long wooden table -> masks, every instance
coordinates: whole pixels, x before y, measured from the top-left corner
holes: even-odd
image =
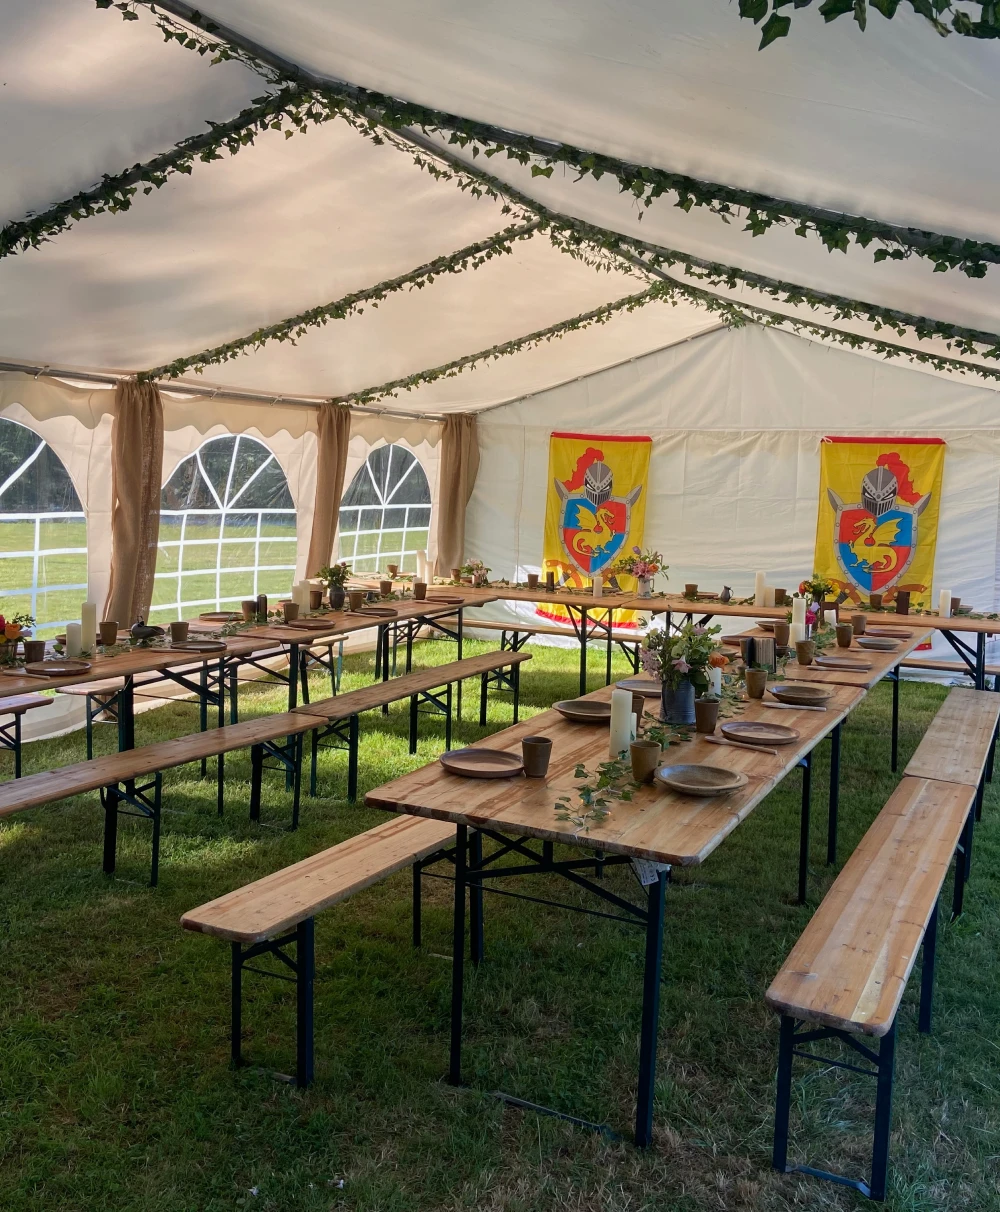
[[[699,865],[724,841],[790,770],[803,767],[799,884],[803,895],[808,859],[811,752],[823,738],[835,731],[866,693],[858,687],[835,687],[828,711],[773,712],[751,702],[742,719],[784,723],[800,731],[799,740],[772,753],[710,745],[703,737],[668,748],[664,762],[701,762],[741,771],[749,777],[746,786],[732,795],[708,799],[678,795],[657,784],[639,788],[631,802],[616,802],[609,816],[585,829],[556,817],[557,799],[564,794],[576,802],[576,766],[582,762],[591,770],[608,757],[608,728],[571,724],[552,709],[482,740],[481,747],[519,752],[523,736],[544,735],[553,741],[551,765],[545,780],[516,779],[479,782],[455,777],[436,762],[370,792],[365,801],[371,806],[455,823],[456,845],[450,1081],[461,1085],[466,888],[471,889],[472,962],[482,957],[482,891],[494,878],[546,872],[560,875],[595,895],[616,912],[596,914],[644,926],[646,939],[638,1097],[634,1140],[641,1146],[651,1141],[656,1048],[667,864]],[[641,860],[657,865],[650,871],[640,866],[640,878],[648,882],[645,908],[634,904],[580,873],[594,868],[594,858],[555,859],[554,843],[597,850],[604,856],[595,861],[611,865]],[[512,855],[523,861],[516,867],[493,866],[502,855]],[[482,857],[483,836],[498,843],[498,853]],[[611,695],[608,687],[587,697],[602,700]],[[541,841],[540,851],[529,844],[532,838]],[[535,1106],[504,1095],[522,1106]]]

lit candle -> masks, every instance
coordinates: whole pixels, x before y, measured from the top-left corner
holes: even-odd
[[[611,701],[611,711],[609,753],[611,759],[617,759],[623,751],[627,752],[631,740],[632,696],[631,692],[623,689],[617,689],[612,692]]]
[[[84,602],[81,606],[81,638],[82,648],[86,650],[92,650],[96,647],[97,639],[97,604],[92,602]]]
[[[760,607],[765,606],[766,573],[762,572],[755,572],[754,605]]]
[[[66,625],[66,652],[68,657],[80,657],[82,650],[82,624],[75,622],[71,622]]]
[[[804,626],[806,619],[806,613],[807,603],[805,597],[796,597],[792,599],[792,619],[791,621],[793,625],[799,624]]]
[[[950,617],[952,593],[951,589],[941,589],[939,593],[939,599],[938,614],[945,618]]]
[[[709,666],[709,674],[712,693],[717,697],[721,697],[722,685],[722,671],[721,667],[713,666]]]
[[[775,588],[770,586],[765,586],[764,593],[764,601],[763,605],[766,607],[775,607]]]

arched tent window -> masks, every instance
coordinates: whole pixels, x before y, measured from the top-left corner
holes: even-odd
[[[66,468],[47,442],[27,426],[0,417],[0,613],[7,615],[25,613],[36,617],[38,636],[54,636],[69,621],[79,617],[79,605],[87,590],[86,516]]]
[[[356,474],[342,500],[339,518],[339,557],[348,561],[358,573],[382,570],[388,562],[415,567],[415,552],[427,549],[431,504],[430,490],[426,475],[417,459],[403,447],[396,444],[381,446],[372,451],[362,468]]]
[[[296,513],[284,472],[266,445],[245,435],[210,438],[194,453],[179,463],[161,493],[159,544],[151,617],[183,618],[186,613],[227,608],[257,594],[288,595],[293,578],[296,553]]]

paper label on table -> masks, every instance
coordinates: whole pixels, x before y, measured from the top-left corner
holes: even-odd
[[[662,864],[639,858],[632,858],[630,861],[637,878],[642,886],[646,887],[656,883],[661,872],[670,872],[671,864]]]

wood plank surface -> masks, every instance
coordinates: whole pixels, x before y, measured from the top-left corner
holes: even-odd
[[[10,714],[22,714],[29,710],[51,704],[53,700],[49,697],[37,694],[24,694],[13,696],[0,700],[0,716]]]
[[[828,892],[767,991],[766,1001],[775,1011],[876,1037],[886,1034],[894,1018],[932,910],[936,902],[973,800],[974,790],[956,784],[904,777]]]
[[[919,657],[913,657],[901,662],[904,668],[952,673],[967,676],[973,676],[968,666],[964,661],[958,660],[952,661],[948,660],[926,659]],[[987,663],[984,670],[987,675],[994,676],[1000,674],[1000,665]]]
[[[395,872],[455,842],[455,828],[440,822],[409,817],[397,817],[339,844],[227,894],[185,914],[180,923],[186,929],[246,943],[260,942],[272,937]]]
[[[521,616],[515,616],[511,622],[490,620],[476,620],[466,619],[465,626],[467,630],[482,630],[515,632],[575,638],[573,629],[569,626],[562,627],[553,625],[538,624]],[[619,642],[640,642],[646,633],[637,629],[628,630],[612,628],[612,639]],[[593,637],[602,641],[607,637],[602,630]]]
[[[983,774],[1000,713],[1000,693],[955,686],[939,709],[903,773],[918,778],[935,779],[977,787]]]
[[[277,623],[248,629],[243,635],[268,640],[273,643],[307,645],[372,629],[397,622],[405,622],[421,618],[435,618],[456,612],[460,604],[453,602],[436,602],[429,598],[424,601],[406,601],[379,603],[378,607],[395,611],[393,616],[366,615],[343,610],[309,617],[328,623],[328,627],[312,629],[290,627]],[[449,597],[462,597],[462,608],[483,606],[496,598],[477,590],[475,597],[468,591],[456,590]]]
[[[759,618],[768,619],[784,619],[791,607],[761,607],[733,602],[723,603],[716,600],[692,601],[678,594],[672,594],[646,599],[631,596],[625,602],[622,608],[654,614],[668,612],[673,614],[690,615],[698,619],[706,616]]]
[[[476,743],[480,746],[520,753],[521,738],[533,735],[549,736],[554,744],[547,778],[477,781],[450,774],[437,761],[368,793],[365,801],[372,806],[446,821],[682,865],[700,864],[790,770],[860,702],[866,692],[853,687],[836,687],[827,712],[790,710],[777,713],[750,702],[739,719],[787,725],[800,731],[799,741],[779,748],[777,755],[712,745],[700,737],[668,748],[664,763],[704,763],[746,773],[750,782],[737,793],[712,799],[678,795],[657,784],[641,787],[631,803],[615,802],[610,817],[585,831],[555,817],[557,796],[570,795],[577,811],[575,765],[585,763],[591,771],[608,758],[609,727],[570,723],[552,709]],[[613,687],[606,687],[585,696],[592,700],[609,699]]]
[[[318,715],[328,720],[342,719],[410,697],[418,693],[444,686],[449,683],[522,663],[531,659],[531,653],[505,651],[487,653],[419,670],[295,708],[293,712]]]
[[[0,817],[96,789],[113,783],[137,778],[268,740],[274,740],[308,731],[322,725],[323,720],[303,714],[282,713],[241,722],[113,754],[0,783]]]
[[[543,583],[536,589],[518,588],[500,585],[491,585],[478,590],[465,589],[468,593],[484,595],[482,600],[514,601],[571,607],[598,612],[609,609],[619,610],[629,608],[626,604],[632,601],[632,594],[605,592],[596,599],[591,592],[577,592],[571,593],[564,589],[548,593]],[[440,586],[440,590],[445,593],[458,592],[458,587]]]
[[[835,685],[849,685],[871,689],[888,674],[926,638],[925,633],[919,632],[909,639],[896,641],[900,646],[892,652],[871,650],[860,647],[855,640],[847,650],[832,645],[819,655],[832,657],[843,655],[853,659],[862,659],[872,664],[871,671],[855,671],[826,669],[816,665],[801,666],[793,656],[786,664],[780,680]],[[730,642],[746,637],[759,638],[773,638],[771,633],[757,627],[738,636],[725,637]]]

